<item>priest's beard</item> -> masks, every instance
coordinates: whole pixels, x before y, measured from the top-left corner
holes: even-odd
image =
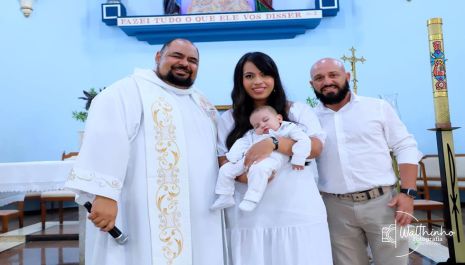
[[[159,69],[157,69],[157,73],[161,79],[166,81],[169,83],[179,87],[184,87],[186,88],[191,86],[195,82],[194,81],[191,76],[193,72],[186,67],[180,66],[172,66],[170,70],[166,75],[162,75],[159,71]],[[176,76],[172,71],[177,69],[181,69],[185,71],[189,74],[187,78],[183,78]]]
[[[350,91],[349,87],[349,83],[347,80],[342,88],[336,85],[329,85],[325,87],[333,86],[337,86],[339,92],[335,93],[329,93],[326,95],[320,93],[314,89],[314,92],[317,98],[325,105],[330,105],[340,103],[346,96],[349,92]],[[324,88],[323,86],[322,89]]]

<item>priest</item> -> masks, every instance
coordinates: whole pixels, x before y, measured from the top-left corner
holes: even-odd
[[[105,265],[161,264],[184,265],[223,265],[222,229],[220,212],[208,210],[213,200],[218,165],[216,155],[216,109],[193,87],[199,64],[199,54],[197,49],[189,40],[175,39],[165,43],[155,57],[156,69],[136,69],[133,74],[118,81],[101,92],[93,101],[88,116],[83,144],[66,186],[77,192],[77,202],[82,204],[88,201],[93,204],[86,230],[86,264]],[[125,244],[120,245],[106,232],[116,226],[130,237]]]

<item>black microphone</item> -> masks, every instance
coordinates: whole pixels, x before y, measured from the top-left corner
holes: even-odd
[[[122,245],[126,243],[128,239],[128,237],[127,235],[122,233],[115,225],[108,233],[114,238],[117,243]],[[90,202],[86,202],[83,206],[87,209],[88,213],[91,213],[92,204]]]

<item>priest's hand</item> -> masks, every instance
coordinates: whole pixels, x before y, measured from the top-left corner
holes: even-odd
[[[95,199],[92,204],[91,212],[88,216],[88,219],[92,221],[96,227],[100,228],[103,231],[107,232],[112,229],[115,225],[115,221],[118,209],[117,206],[117,202],[112,199],[105,197],[97,195]]]

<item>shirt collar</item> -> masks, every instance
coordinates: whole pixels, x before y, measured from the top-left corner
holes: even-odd
[[[189,95],[193,93],[194,89],[194,87],[192,86],[188,88],[184,89],[178,88],[171,85],[160,79],[157,75],[154,70],[146,69],[140,69],[136,68],[134,71],[134,74],[146,80],[156,84],[166,90],[179,95]]]
[[[360,97],[356,95],[356,94],[351,91],[349,92],[351,95],[348,103],[341,108],[341,110],[354,103],[360,101]],[[317,107],[317,111],[321,113],[333,113],[336,111],[334,111],[329,108],[325,106],[320,102]]]

